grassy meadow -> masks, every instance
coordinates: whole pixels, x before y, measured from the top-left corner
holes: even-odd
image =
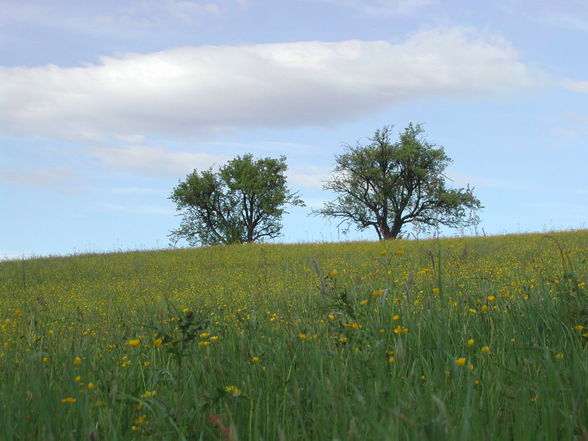
[[[255,244],[194,249],[44,258],[0,262],[0,437],[1,441],[260,440],[436,440],[519,441],[588,440],[588,230],[562,233],[434,240],[285,245]]]

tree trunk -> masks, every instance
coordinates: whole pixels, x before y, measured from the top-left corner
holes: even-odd
[[[392,239],[396,237],[391,235],[393,234],[392,233],[386,221],[383,221],[378,224],[379,234],[380,240]]]
[[[400,234],[403,224],[403,222],[398,218],[394,220],[394,223],[391,230],[391,238],[396,239]]]
[[[248,225],[247,228],[247,235],[246,242],[249,243],[253,243],[254,241],[254,228]]]
[[[386,222],[382,223],[380,228],[381,228],[382,235],[381,236],[383,240],[392,239],[397,239],[401,231],[403,224],[400,218],[396,217],[391,229]]]

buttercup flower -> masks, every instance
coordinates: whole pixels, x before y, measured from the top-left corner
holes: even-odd
[[[133,348],[138,347],[141,343],[142,342],[138,339],[132,339],[127,341],[127,345]]]

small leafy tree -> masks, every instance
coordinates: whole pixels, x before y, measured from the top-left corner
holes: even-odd
[[[411,124],[400,135],[399,141],[391,142],[391,127],[387,126],[375,132],[368,145],[346,146],[345,152],[337,156],[334,174],[324,185],[324,189],[335,192],[338,196],[334,201],[325,203],[323,208],[313,213],[330,218],[342,219],[340,224],[353,225],[362,230],[373,227],[381,240],[400,237],[403,227],[407,224],[426,228],[441,225],[457,228],[475,225],[480,221],[475,212],[482,207],[479,200],[474,196],[472,188],[448,189],[444,171],[451,161],[442,147],[431,144],[421,136],[424,131],[420,125]]]
[[[195,170],[175,187],[170,197],[182,217],[180,227],[172,231],[169,236],[173,243],[185,238],[190,245],[207,245],[251,242],[279,236],[282,228],[281,219],[287,205],[305,205],[296,193],[288,191],[285,173],[287,169],[285,157],[254,159],[250,153],[230,161],[216,172],[211,169],[199,172]]]

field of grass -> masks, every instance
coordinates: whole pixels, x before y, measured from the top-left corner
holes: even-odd
[[[1,441],[256,440],[448,440],[528,441],[588,440],[588,230],[564,233],[436,240],[289,245],[249,245],[180,250],[44,258],[0,263],[0,437]]]

